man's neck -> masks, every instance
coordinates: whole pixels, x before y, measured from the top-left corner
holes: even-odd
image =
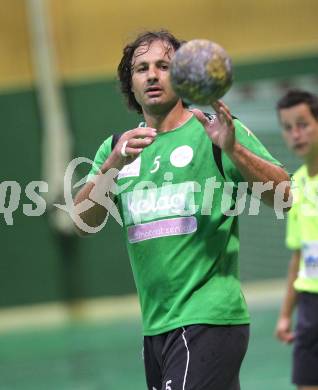
[[[193,114],[183,107],[181,100],[173,107],[167,112],[155,114],[156,113],[150,113],[144,112],[144,117],[148,127],[155,128],[159,132],[167,132],[177,128],[184,124]]]

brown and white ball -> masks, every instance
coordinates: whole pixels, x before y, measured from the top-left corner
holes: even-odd
[[[193,103],[201,105],[209,104],[221,98],[228,91],[232,84],[233,79],[232,72],[232,63],[230,58],[224,49],[217,43],[207,40],[199,39],[201,40],[192,40],[182,45],[176,52],[172,60],[170,70],[170,76],[172,85],[176,93],[184,100],[189,103]]]

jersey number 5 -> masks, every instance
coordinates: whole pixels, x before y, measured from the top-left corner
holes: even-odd
[[[160,160],[161,156],[156,156],[154,160],[154,166],[150,172],[151,173],[155,173],[157,170],[158,172],[158,170],[160,166]]]
[[[172,380],[170,380],[166,382],[166,389],[164,390],[172,390],[171,386],[170,385],[172,384]]]

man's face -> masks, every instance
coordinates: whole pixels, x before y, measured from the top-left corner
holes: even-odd
[[[318,154],[318,121],[312,114],[307,104],[302,103],[289,108],[279,110],[279,115],[283,130],[283,136],[287,144],[299,157],[304,158],[314,156]]]
[[[156,40],[149,45],[148,44],[140,46],[136,49],[132,61],[132,91],[137,101],[144,111],[151,113],[163,113],[173,107],[179,99],[171,87],[169,70],[171,59],[174,54],[174,49],[166,42],[160,40]]]

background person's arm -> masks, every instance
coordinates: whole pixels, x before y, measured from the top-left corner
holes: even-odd
[[[277,338],[283,342],[288,343],[292,342],[294,339],[294,333],[292,330],[292,316],[294,308],[296,304],[297,298],[297,292],[293,286],[298,274],[300,259],[300,250],[294,250],[289,266],[287,282],[287,286],[286,293],[283,303],[281,307],[280,314],[277,323],[275,333]]]

